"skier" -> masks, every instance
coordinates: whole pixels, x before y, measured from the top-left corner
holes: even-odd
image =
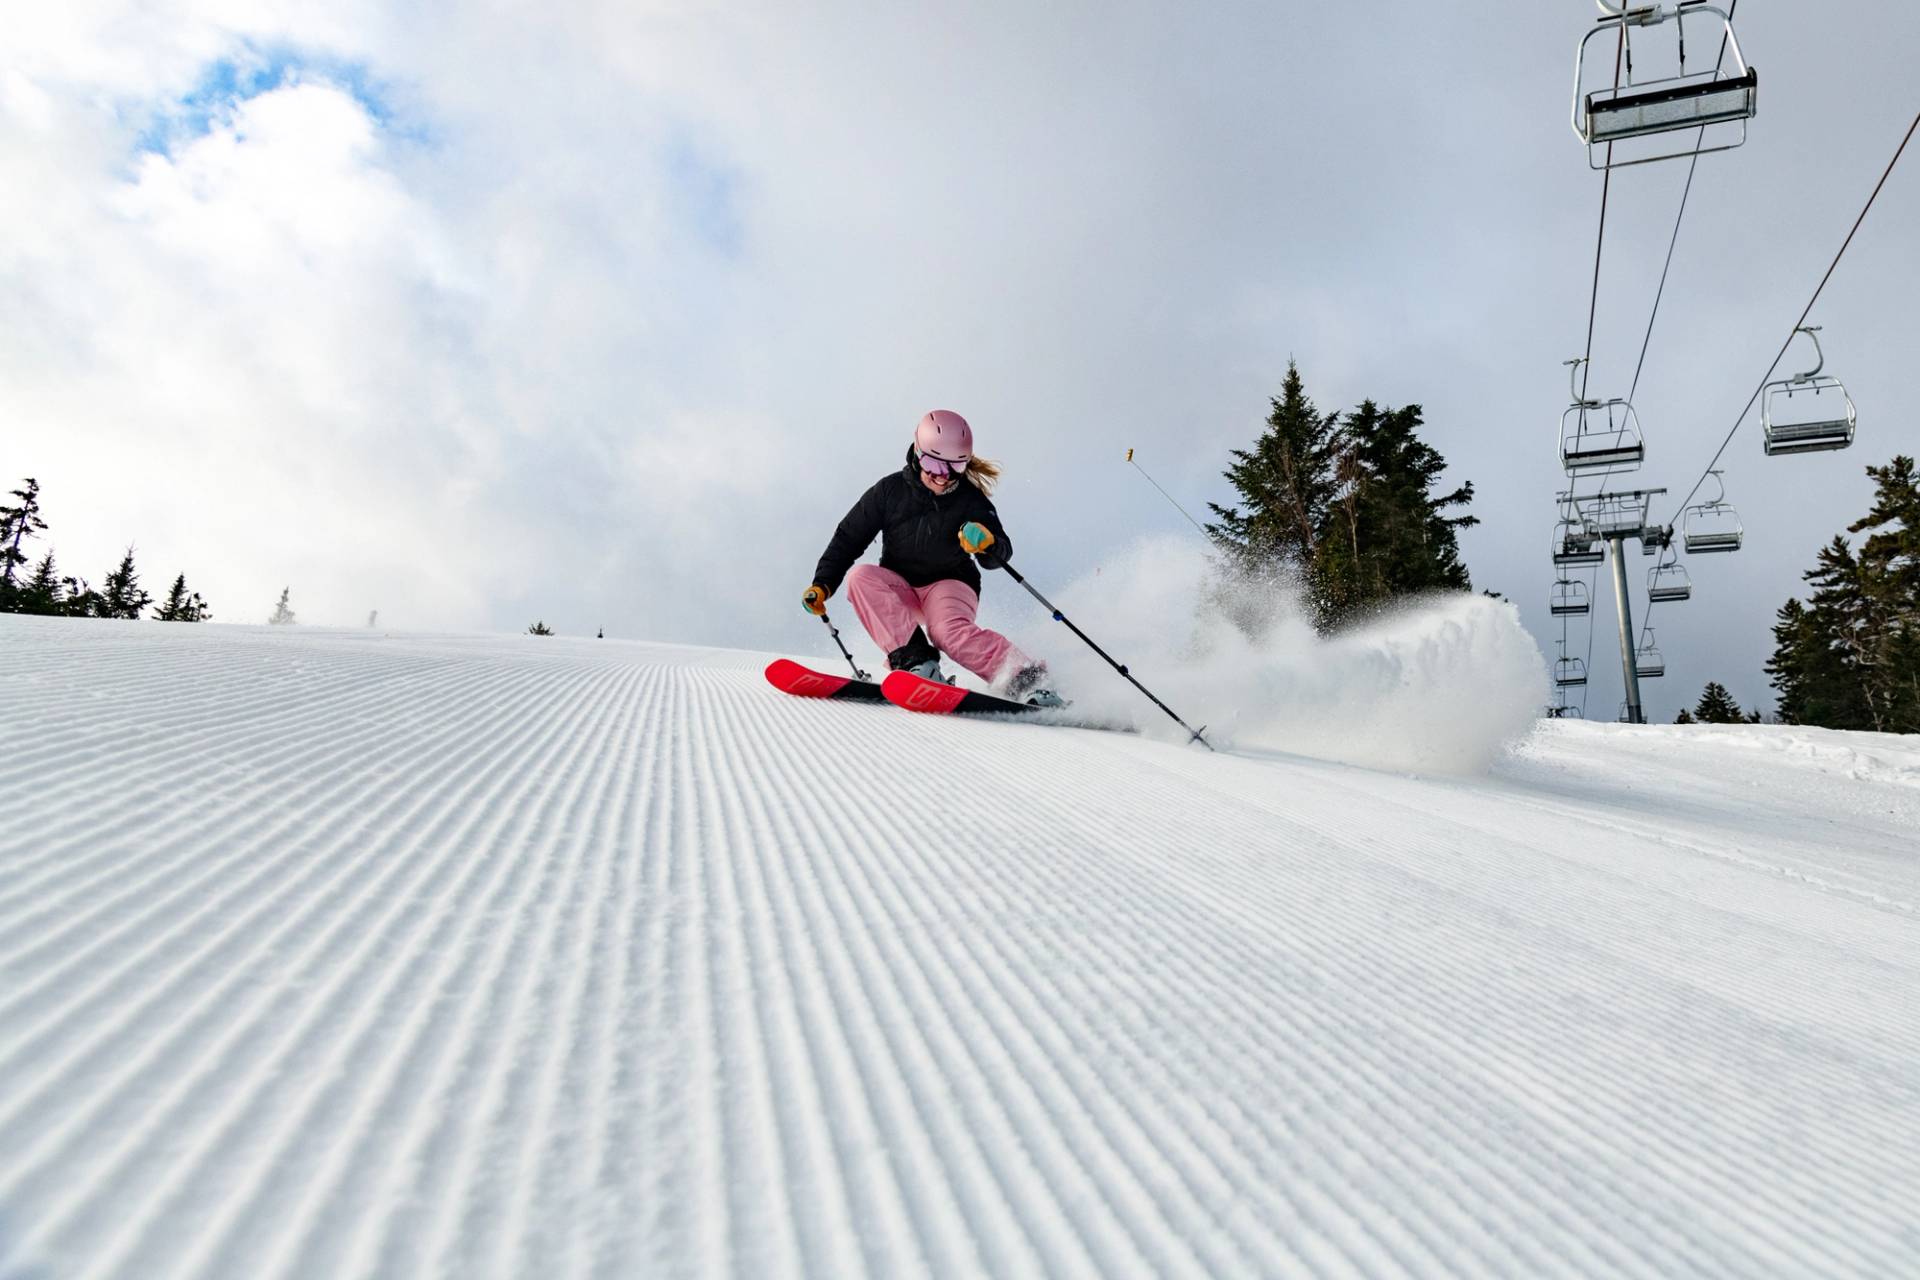
[[[999,696],[1041,707],[1063,707],[1065,701],[1048,686],[1046,665],[1027,656],[1002,635],[975,625],[981,579],[973,559],[994,568],[1010,560],[1010,541],[988,496],[1000,473],[996,464],[974,455],[971,427],[957,412],[934,409],[919,421],[903,467],[874,483],[839,523],[803,596],[803,607],[818,616],[844,579],[854,612],[888,658],[889,668],[952,684],[938,663],[942,653],[987,682]],[[854,564],[878,533],[883,538],[880,564]]]

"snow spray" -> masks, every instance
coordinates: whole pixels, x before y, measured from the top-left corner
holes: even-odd
[[[1205,548],[1168,536],[1136,542],[1060,593],[1061,604],[1094,633],[1110,638],[1110,651],[1152,681],[1222,748],[1283,751],[1378,768],[1417,772],[1480,773],[1535,726],[1547,698],[1546,662],[1509,602],[1462,592],[1431,595],[1399,603],[1372,620],[1328,638],[1317,634],[1299,583],[1282,579],[1254,584],[1226,581]],[[1164,731],[1141,713],[1138,696],[1095,658],[1037,620],[1016,614],[1004,618],[1023,649],[1045,658],[1076,706],[1159,735]]]

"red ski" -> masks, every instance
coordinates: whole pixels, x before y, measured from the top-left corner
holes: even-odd
[[[765,670],[766,679],[775,687],[794,696],[878,702],[883,698],[880,685],[843,676],[816,672],[793,661],[782,658],[770,663]]]
[[[906,671],[895,671],[886,676],[879,688],[886,700],[905,709],[936,714],[1030,713],[1038,708],[916,676]]]

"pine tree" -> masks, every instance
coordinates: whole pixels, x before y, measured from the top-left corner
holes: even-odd
[[[1307,570],[1315,560],[1328,509],[1338,488],[1334,472],[1337,413],[1321,414],[1307,396],[1296,364],[1290,359],[1280,398],[1272,399],[1265,429],[1251,450],[1231,450],[1233,463],[1224,474],[1242,500],[1231,508],[1209,503],[1219,522],[1208,525],[1208,532],[1243,568],[1266,573],[1278,568]]]
[[[276,604],[274,611],[267,621],[271,625],[292,625],[296,623],[296,616],[289,603],[290,587],[285,587]]]
[[[527,629],[527,634],[541,636],[550,636],[555,634],[543,621],[537,621]]]
[[[1912,458],[1901,454],[1884,467],[1866,467],[1877,488],[1870,513],[1848,527],[1851,534],[1867,533],[1857,551],[1840,535],[1818,551],[1816,567],[1803,575],[1813,588],[1806,605],[1796,600],[1781,606],[1773,631],[1777,647],[1766,668],[1780,696],[1779,713],[1783,722],[1846,729],[1920,732],[1920,481]]]
[[[40,510],[38,480],[29,476],[25,481],[25,487],[11,491],[11,495],[20,501],[12,506],[0,506],[0,608],[8,608],[18,588],[15,572],[28,561],[20,547],[21,542],[46,529]]]
[[[119,565],[107,578],[101,596],[101,611],[99,616],[118,619],[137,620],[151,602],[151,597],[140,586],[134,564],[134,551],[130,545]]]
[[[201,622],[211,620],[211,610],[197,593],[188,593],[183,573],[178,576],[170,589],[168,598],[155,613],[156,620],[175,622]]]
[[[1369,399],[1345,416],[1320,413],[1307,396],[1297,367],[1290,362],[1281,397],[1273,400],[1265,431],[1251,450],[1232,450],[1233,464],[1224,474],[1242,500],[1232,508],[1209,504],[1219,520],[1207,529],[1242,577],[1296,576],[1306,584],[1321,630],[1331,630],[1359,618],[1394,597],[1436,589],[1469,590],[1472,583],[1459,553],[1457,533],[1479,521],[1461,511],[1474,497],[1470,482],[1442,495],[1433,491],[1447,463],[1440,453],[1419,439],[1423,410],[1417,404],[1389,410]],[[1236,612],[1231,615],[1247,630],[1257,630]]]
[[[1708,724],[1734,724],[1743,722],[1744,717],[1738,705],[1724,687],[1718,683],[1709,681],[1706,685],[1700,699],[1693,710],[1695,721]]]
[[[1874,728],[1892,732],[1920,732],[1920,481],[1913,458],[1901,454],[1884,467],[1866,467],[1866,473],[1876,483],[1875,503],[1867,515],[1849,526],[1849,533],[1868,533],[1857,556],[1857,578],[1860,606],[1857,617],[1856,654],[1862,691]]]
[[[65,577],[61,579],[65,597],[62,609],[64,616],[79,617],[105,617],[105,603],[100,593],[94,590],[85,578]]]
[[[1457,530],[1479,523],[1476,516],[1446,514],[1471,502],[1474,490],[1470,482],[1445,495],[1431,492],[1446,466],[1444,456],[1417,437],[1423,422],[1419,404],[1390,411],[1367,399],[1346,417],[1341,428],[1336,476],[1341,486],[1315,578],[1326,624],[1336,626],[1396,597],[1433,590],[1470,590],[1472,583],[1458,552]]]
[[[50,549],[36,566],[33,575],[20,586],[13,599],[13,610],[20,613],[44,616],[53,616],[65,613],[65,597],[55,566],[54,553]]]
[[[1679,711],[1675,719],[1674,723],[1679,724],[1692,724],[1696,723],[1695,718],[1686,708],[1682,707]]]

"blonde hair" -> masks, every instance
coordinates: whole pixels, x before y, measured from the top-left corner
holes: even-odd
[[[975,454],[969,461],[964,477],[984,494],[989,496],[1002,475],[1000,467],[992,461]]]

